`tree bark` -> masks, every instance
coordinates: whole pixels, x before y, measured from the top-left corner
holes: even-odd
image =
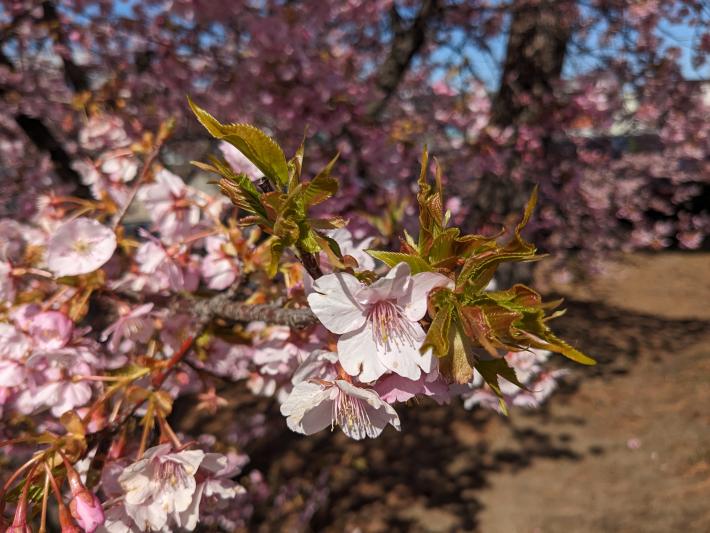
[[[525,125],[546,127],[546,123],[553,114],[555,103],[555,88],[559,84],[569,41],[572,33],[577,3],[573,0],[516,0],[512,8],[511,21],[505,59],[499,89],[492,103],[491,125],[501,129],[512,128],[517,132],[518,128]],[[474,205],[469,222],[473,228],[480,228],[491,222],[510,225],[519,219],[536,180],[536,176],[526,176],[526,181],[519,183],[512,178],[512,171],[517,163],[513,156],[508,163],[508,172],[500,175],[487,174],[480,177],[475,188]],[[541,140],[543,167],[552,159],[550,150],[552,129],[546,128]],[[520,274],[501,272],[508,282],[529,280],[530,270],[517,265],[513,269]]]
[[[425,44],[427,32],[433,21],[438,15],[440,8],[438,0],[422,0],[421,6],[413,22],[407,27],[403,27],[403,22],[397,10],[396,6],[392,6],[390,14],[391,28],[393,35],[392,43],[388,56],[378,69],[375,79],[377,85],[382,92],[382,97],[373,104],[368,113],[371,118],[376,118],[384,109],[387,103],[396,90],[401,80],[404,76],[412,60]]]

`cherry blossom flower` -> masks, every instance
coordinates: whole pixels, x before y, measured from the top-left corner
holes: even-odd
[[[509,352],[505,358],[510,367],[514,369],[517,378],[528,390],[522,389],[513,383],[499,376],[498,383],[506,404],[524,408],[537,408],[543,403],[557,387],[558,379],[568,372],[564,369],[548,371],[543,371],[542,363],[546,361],[551,352],[544,350],[530,349],[525,351],[515,352]],[[475,371],[472,382],[468,387],[472,390],[463,393],[464,406],[467,410],[477,405],[501,412],[500,398],[487,386],[479,372]]]
[[[170,444],[162,444],[149,449],[145,453],[143,458],[125,468],[118,480],[125,493],[125,509],[128,516],[133,520],[140,531],[150,530],[161,531],[168,525],[169,520],[188,523],[187,516],[181,519],[180,515],[190,509],[197,486],[195,478],[198,468],[205,456],[202,450],[188,450],[172,453]]]
[[[226,500],[232,499],[239,494],[243,494],[247,491],[242,486],[235,483],[229,478],[239,472],[241,466],[220,453],[206,453],[200,465],[196,478],[197,483],[191,503],[185,512],[179,514],[176,520],[177,526],[191,531],[195,529],[198,521],[200,506],[203,502],[208,503],[211,510],[222,508]]]
[[[102,158],[103,160],[100,167],[101,171],[108,176],[109,180],[113,182],[128,182],[134,179],[138,169],[138,165],[135,159],[130,154],[123,151],[105,154]]]
[[[21,331],[11,324],[0,322],[0,359],[8,358],[6,359],[20,360],[29,353],[32,346],[29,338]]]
[[[236,256],[236,251],[233,246],[225,237],[221,236],[211,236],[205,239],[205,246],[207,250],[207,254],[202,261],[201,269],[202,275],[205,279],[209,288],[217,290],[223,290],[229,287],[236,281],[240,274],[241,270],[240,262]]]
[[[58,417],[67,412],[87,404],[92,396],[92,387],[85,381],[74,381],[72,376],[92,374],[92,368],[76,354],[72,357],[69,352],[65,353],[63,359],[55,358],[49,353],[34,356],[28,361],[28,367],[33,371],[31,380],[35,385],[23,390],[18,400],[18,409],[27,414],[42,409],[49,408],[53,416]]]
[[[169,444],[162,444],[147,450],[142,459],[125,468],[118,476],[118,483],[123,492],[123,505],[114,506],[107,512],[105,529],[113,533],[127,531],[172,531],[173,529],[194,530],[199,519],[200,507],[203,502],[219,509],[222,502],[245,492],[244,488],[229,479],[240,470],[241,464],[222,455],[195,450],[172,452]]]
[[[365,252],[371,245],[374,238],[370,237],[365,238],[356,245],[353,236],[349,230],[344,227],[339,229],[328,231],[328,236],[334,239],[338,244],[343,255],[348,255],[352,257],[357,261],[358,265],[361,270],[373,270],[375,266],[374,258]]]
[[[166,249],[160,241],[146,232],[141,231],[141,236],[147,239],[137,249],[135,257],[139,272],[145,276],[133,279],[134,290],[141,290],[146,289],[150,292],[159,292],[165,290],[179,290],[183,288],[185,281],[183,271],[177,260],[175,253]]]
[[[57,350],[65,347],[72,337],[74,325],[70,318],[58,311],[46,311],[34,315],[29,324],[29,333],[36,348],[43,350]]]
[[[100,340],[105,341],[110,337],[107,347],[111,352],[130,350],[135,343],[146,343],[152,335],[154,330],[154,325],[152,320],[149,315],[153,307],[153,303],[149,303],[137,307],[121,315],[118,320],[103,331]],[[127,347],[124,343],[128,343]]]
[[[450,279],[438,273],[425,272],[411,276],[409,266],[401,262],[383,278],[368,286],[362,283],[350,274],[336,273],[323,276],[313,283],[314,292],[308,296],[309,305],[318,318],[329,331],[341,335],[338,341],[338,354],[340,363],[346,372],[364,382],[374,381],[386,372],[391,371],[413,380],[419,379],[421,371],[428,372],[432,369],[433,357],[430,351],[422,354],[419,349],[426,334],[418,322],[426,315],[428,293],[434,288],[453,284]]]
[[[303,361],[293,374],[292,381],[294,385],[314,378],[316,379],[332,381],[337,378],[337,367],[338,357],[335,353],[324,350],[315,350]]]
[[[185,184],[181,178],[163,168],[156,174],[155,183],[144,186],[139,190],[138,197],[146,206],[154,223],[162,238],[169,242],[175,242],[188,235],[191,231],[200,221],[200,208],[197,202],[197,198],[193,190]]]
[[[107,262],[113,254],[116,248],[116,237],[113,231],[93,219],[81,217],[61,225],[50,239],[47,246],[47,266],[57,277],[85,274],[95,271]]]
[[[304,381],[297,384],[281,407],[281,413],[287,417],[287,425],[292,431],[308,435],[313,434],[329,426],[339,425],[342,431],[349,437],[358,441],[366,437],[377,438],[388,424],[400,431],[400,422],[396,411],[387,403],[383,401],[374,390],[357,387],[346,381],[340,379],[331,382],[323,380]]]
[[[115,116],[103,115],[94,115],[89,120],[86,125],[79,133],[79,141],[82,147],[88,150],[97,150],[109,147],[117,147],[127,145],[130,141],[123,127],[123,123],[121,119]]]

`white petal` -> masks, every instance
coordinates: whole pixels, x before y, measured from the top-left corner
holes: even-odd
[[[308,295],[307,299],[312,310],[327,329],[337,334],[342,334],[359,328],[365,321],[366,317],[364,307],[355,299],[363,286],[355,277],[348,274],[337,273],[324,276],[314,282],[314,292]]]
[[[301,382],[295,386],[288,397],[282,404],[280,409],[282,414],[287,417],[287,424],[292,431],[308,435],[315,433],[327,427],[331,424],[332,403],[330,390],[325,389],[322,385],[310,382]]]
[[[192,532],[195,528],[199,519],[199,508],[202,497],[204,487],[204,483],[201,483],[197,488],[188,507],[183,511],[179,513],[175,513],[176,522],[178,526]]]
[[[383,346],[379,346],[378,357],[382,364],[392,371],[403,377],[414,380],[420,379],[420,361],[424,362],[419,351],[419,344],[413,345],[406,342],[398,346],[393,344],[390,350],[386,350]]]
[[[364,323],[361,328],[356,331],[344,334],[339,339],[337,344],[339,361],[344,370],[351,376],[357,376],[363,382],[370,382],[375,380],[388,371],[387,368],[380,360],[378,356],[378,348],[374,341],[372,329],[369,323]]]
[[[408,292],[409,283],[411,283],[410,268],[406,263],[399,263],[389,271],[385,277],[378,280],[365,288],[362,293],[361,300],[364,303],[373,303],[378,301],[399,298]]]
[[[187,450],[175,454],[171,454],[171,460],[182,464],[188,475],[194,476],[205,455],[205,453],[201,450]]]

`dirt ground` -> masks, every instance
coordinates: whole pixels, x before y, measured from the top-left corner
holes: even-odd
[[[596,367],[581,367],[559,362],[573,372],[547,406],[533,413],[514,409],[507,419],[485,411],[465,411],[458,403],[442,407],[426,404],[400,409],[403,432],[387,431],[378,440],[353,443],[337,432],[306,438],[284,431],[263,436],[250,451],[252,467],[261,470],[272,483],[289,488],[257,507],[249,531],[449,532],[468,531],[489,533],[628,532],[710,532],[710,254],[627,255],[613,263],[603,277],[586,282],[581,289],[550,285],[548,293],[567,296],[568,314],[556,321],[556,331],[600,361]],[[224,419],[191,419],[185,425],[212,431],[224,426]],[[268,416],[280,416],[273,405]],[[276,497],[280,503],[278,512],[272,503]]]

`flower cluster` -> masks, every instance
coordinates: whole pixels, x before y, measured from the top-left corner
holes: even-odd
[[[426,152],[419,184],[420,239],[404,234],[400,251],[381,250],[375,226],[364,221],[348,221],[327,211],[325,201],[336,194],[339,183],[330,175],[335,159],[309,181],[302,178],[303,147],[287,162],[281,148],[262,131],[245,124],[224,125],[192,103],[197,118],[222,145],[226,161],[214,158],[211,164],[195,163],[201,170],[219,174],[219,195],[192,187],[155,159],[170,131],[167,126],[141,143],[132,142],[117,119],[90,119],[81,137],[84,147],[96,155],[77,168],[94,196],[91,200],[51,193],[41,198],[34,213],[22,222],[0,219],[0,438],[19,463],[6,487],[24,478],[24,489],[0,495],[0,518],[8,504],[14,505],[13,528],[28,527],[29,508],[36,500],[27,487],[51,487],[63,529],[107,532],[195,530],[199,521],[231,527],[248,520],[252,499],[263,497],[263,484],[256,469],[236,480],[249,460],[243,449],[263,432],[263,417],[252,429],[208,437],[183,433],[170,417],[174,403],[195,397],[194,410],[215,414],[228,403],[221,391],[240,382],[254,396],[273,397],[291,430],[308,435],[337,426],[351,439],[376,438],[388,427],[402,428],[394,406],[418,397],[445,403],[460,395],[466,403],[501,409],[491,398],[514,405],[537,405],[552,389],[559,372],[543,370],[543,347],[584,363],[592,361],[554,336],[546,325],[546,308],[535,291],[521,285],[499,292],[491,281],[498,263],[535,260],[535,249],[518,234],[530,215],[531,204],[510,242],[461,233],[442,209],[441,179],[433,190],[427,182]],[[66,481],[71,497],[61,491]]]

